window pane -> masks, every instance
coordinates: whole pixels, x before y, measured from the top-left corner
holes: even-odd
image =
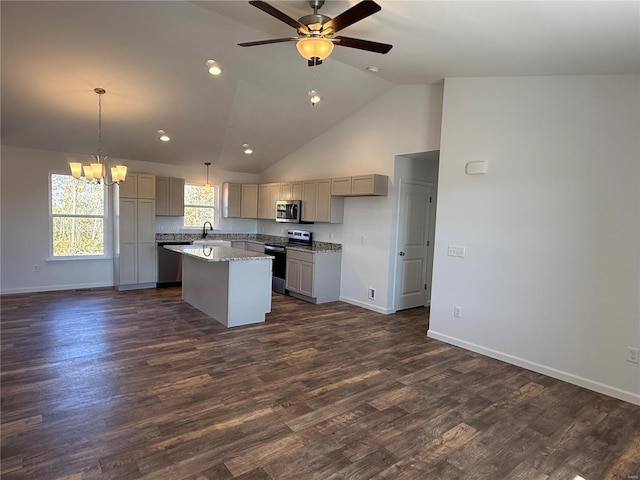
[[[185,191],[184,189],[185,196],[184,201],[185,205],[207,205],[212,207],[215,206],[215,200],[214,189],[212,186],[210,192],[205,192],[204,186],[194,185],[185,185]]]
[[[185,206],[184,214],[184,227],[202,227],[205,222],[208,221],[214,225],[214,209],[209,207],[191,207]]]
[[[51,174],[51,206],[53,214],[104,215],[104,185],[100,184],[87,184],[81,181],[76,180],[70,175]]]
[[[104,255],[104,218],[81,218],[53,217],[53,256],[99,255]]]

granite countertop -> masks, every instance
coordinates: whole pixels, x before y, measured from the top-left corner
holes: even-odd
[[[287,237],[283,237],[261,234],[210,233],[207,238],[213,240],[221,240],[250,242],[262,244],[269,243],[285,243],[288,241]],[[313,241],[312,246],[310,247],[295,245],[297,246],[287,246],[287,249],[305,251],[315,253],[338,251],[342,251],[342,245],[338,243],[334,243],[317,241]],[[171,241],[192,241],[203,238],[200,234],[186,234],[178,233],[174,234],[168,233],[158,233],[156,236],[156,242]]]
[[[238,249],[229,247],[219,246],[185,245],[170,245],[163,248],[209,262],[220,262],[250,260],[267,260],[275,258],[266,254]]]

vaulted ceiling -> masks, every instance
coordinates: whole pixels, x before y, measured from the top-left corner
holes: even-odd
[[[3,144],[85,154],[96,154],[98,98],[93,89],[100,86],[107,91],[102,100],[103,152],[111,157],[187,165],[210,161],[216,168],[257,174],[397,85],[440,83],[445,77],[595,74],[640,73],[640,1],[569,2],[519,1],[378,1],[383,10],[341,31],[342,35],[393,44],[392,51],[384,55],[337,46],[324,64],[310,69],[291,42],[243,48],[236,43],[295,35],[294,29],[243,1],[161,1],[41,2],[1,1],[1,131]],[[267,2],[296,19],[313,11],[307,0]],[[334,18],[357,1],[327,1],[319,12]],[[219,77],[210,76],[205,63],[212,58],[224,69]],[[323,100],[313,107],[307,99],[311,88],[319,92]],[[160,143],[156,131],[165,129],[172,141]],[[255,151],[250,157],[242,152],[245,142]],[[368,72],[368,66],[378,67],[378,73]]]

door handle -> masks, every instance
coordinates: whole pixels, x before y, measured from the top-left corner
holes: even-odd
[[[401,256],[405,256],[405,252],[401,252],[403,251],[399,252],[400,257]]]

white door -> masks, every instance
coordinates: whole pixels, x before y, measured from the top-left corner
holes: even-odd
[[[429,238],[430,202],[432,195],[432,186],[423,182],[400,179],[399,204],[398,231],[395,301],[395,310],[399,310],[422,306],[426,306],[430,290],[427,279],[431,275],[427,275],[431,245]]]

